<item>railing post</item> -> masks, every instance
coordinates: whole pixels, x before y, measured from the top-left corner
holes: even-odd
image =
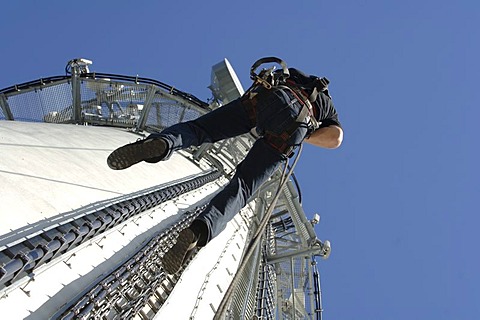
[[[291,284],[292,300],[293,318],[294,319],[296,319],[296,301],[295,292],[296,294],[295,287],[295,278],[294,261],[292,256],[290,259]]]
[[[73,122],[77,124],[81,124],[81,100],[80,85],[79,70],[75,67],[73,68],[72,69],[72,87],[73,109]]]
[[[10,120],[13,121],[14,119],[13,115],[9,107],[5,94],[0,94],[0,106],[3,111],[6,120]]]
[[[151,105],[157,89],[155,85],[151,85],[149,89],[145,100],[140,119],[138,121],[136,130],[139,131],[144,129],[151,107]]]
[[[73,122],[77,124],[82,124],[81,91],[80,74],[89,72],[88,66],[92,64],[92,61],[81,58],[77,59],[73,59],[68,62],[68,66],[70,67],[72,78],[72,84],[73,112]]]

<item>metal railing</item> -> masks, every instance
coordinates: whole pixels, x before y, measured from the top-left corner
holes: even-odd
[[[145,78],[103,73],[91,73],[86,69],[79,69],[74,66],[71,75],[48,77],[5,88],[0,90],[0,120],[13,120],[38,122],[87,124],[125,127],[140,131],[159,131],[178,122],[192,120],[211,110],[208,104],[190,94],[183,92],[157,80]]]

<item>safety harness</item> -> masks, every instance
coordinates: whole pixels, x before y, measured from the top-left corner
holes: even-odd
[[[279,58],[273,57],[268,57],[257,60],[251,67],[250,76],[253,81],[252,85],[246,92],[242,98],[242,103],[245,107],[252,124],[256,124],[256,106],[258,102],[257,97],[258,91],[262,88],[268,90],[282,89],[290,92],[301,105],[302,107],[295,120],[285,131],[280,134],[273,133],[268,131],[264,133],[265,140],[273,147],[285,155],[290,157],[293,153],[294,146],[292,146],[287,142],[292,135],[302,124],[307,123],[308,127],[308,135],[317,129],[321,123],[316,120],[315,110],[312,105],[316,100],[319,92],[325,92],[328,96],[328,87],[329,81],[326,77],[312,79],[312,82],[307,87],[289,79],[290,73],[285,62]],[[256,69],[261,65],[266,63],[277,63],[282,67],[282,71],[275,71],[275,66],[262,70],[257,74]]]

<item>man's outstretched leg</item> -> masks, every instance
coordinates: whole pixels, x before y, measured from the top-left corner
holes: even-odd
[[[240,99],[237,99],[226,105],[210,112],[194,120],[176,124],[170,127],[165,129],[160,133],[153,133],[143,140],[128,144],[113,151],[108,158],[107,162],[110,168],[116,170],[122,170],[127,168],[142,161],[153,163],[163,160],[167,160],[171,155],[175,151],[187,148],[191,146],[198,146],[206,142],[213,143],[225,139],[237,136],[248,132],[252,129],[253,125]]]

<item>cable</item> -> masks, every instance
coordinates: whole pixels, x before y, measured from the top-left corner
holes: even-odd
[[[302,204],[302,198],[301,189],[298,181],[294,173],[292,173],[291,176],[297,189],[297,190],[299,197],[299,203]],[[289,169],[290,170],[293,170],[291,169],[290,168],[289,166]]]
[[[65,74],[67,75],[71,75],[72,73],[72,68],[74,65],[75,63],[75,66],[78,66],[77,61],[79,59],[73,59],[68,61],[65,67]]]
[[[226,311],[227,305],[230,298],[236,285],[236,283],[246,267],[248,262],[260,240],[262,237],[263,232],[269,221],[276,203],[281,193],[281,191],[285,185],[293,171],[297,163],[301,153],[303,145],[300,143],[299,149],[297,153],[294,161],[290,170],[287,172],[288,164],[285,165],[281,180],[277,191],[273,199],[260,223],[259,228],[258,228],[247,249],[244,257],[221,302],[213,319],[216,320],[220,320]]]

